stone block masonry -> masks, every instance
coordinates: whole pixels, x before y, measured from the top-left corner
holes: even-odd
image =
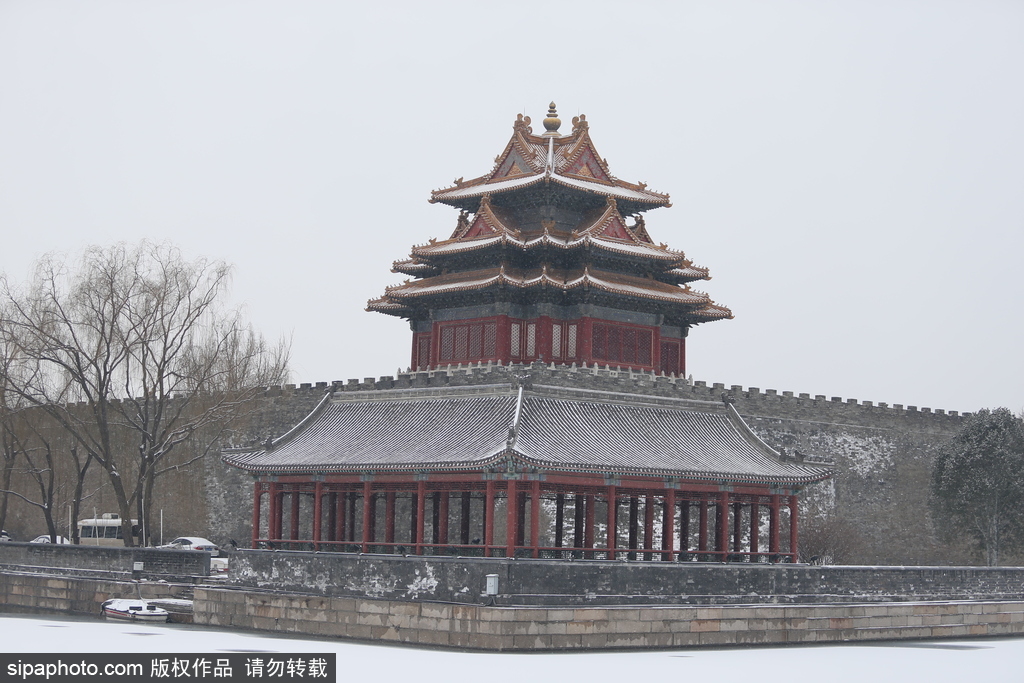
[[[758,645],[1010,635],[1024,633],[1024,602],[917,602],[874,604],[693,606],[511,607],[348,598],[200,587],[195,590],[194,619],[197,624],[297,635],[341,638],[471,650],[520,651],[676,648],[733,645]]]
[[[153,582],[142,584],[143,598],[177,604],[193,599],[192,621],[197,624],[291,635],[335,638],[483,651],[522,651],[671,648],[968,637],[1024,634],[1024,600],[919,601],[866,603],[674,605],[645,604],[531,605],[508,606],[329,595],[253,589],[249,587],[184,586]],[[104,599],[136,596],[138,583],[68,576],[65,569],[53,569],[50,574],[0,571],[0,611],[97,615]],[[1008,570],[1005,581],[1019,583],[1020,570]],[[921,578],[908,569],[908,583]],[[182,612],[180,620],[188,621],[189,615]]]
[[[946,567],[824,566],[641,561],[547,560],[295,552],[254,550],[233,553],[228,582],[238,589],[275,590],[326,597],[366,598],[413,602],[444,602],[481,604],[487,575],[499,576],[498,604],[560,606],[773,603],[886,602],[914,600],[1024,600],[1024,568]]]
[[[130,581],[76,577],[56,570],[48,574],[5,571],[0,571],[0,611],[9,612],[73,614],[99,617],[101,604],[107,599],[118,598],[138,598],[141,589],[142,598],[159,603],[164,599],[170,599],[174,603],[182,603],[181,597],[190,595],[191,588],[159,582],[148,582],[141,584]],[[186,622],[191,621],[191,614],[178,608],[167,605],[172,613],[172,621]]]
[[[6,542],[0,544],[0,567],[25,572],[41,571],[48,572],[53,569],[60,569],[71,575],[117,578],[133,578],[135,564],[141,561],[143,568],[141,576],[157,579],[191,581],[193,577],[205,577],[211,574],[209,553],[185,550],[146,548],[102,547],[83,545],[18,543]]]

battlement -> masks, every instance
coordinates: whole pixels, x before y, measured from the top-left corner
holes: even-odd
[[[918,406],[859,400],[757,388],[689,380],[681,376],[658,374],[602,365],[554,365],[538,361],[528,365],[512,364],[477,363],[453,365],[426,371],[408,371],[388,376],[275,386],[266,388],[266,396],[309,394],[320,395],[326,392],[383,391],[394,389],[422,388],[511,382],[515,376],[530,374],[534,383],[558,386],[581,386],[598,390],[704,400],[731,400],[741,414],[830,422],[849,422],[855,424],[899,421],[902,425],[909,421],[916,424],[936,423],[947,429],[972,414]]]

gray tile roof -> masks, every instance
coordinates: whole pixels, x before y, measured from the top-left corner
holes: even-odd
[[[644,396],[600,394],[595,400],[554,395],[540,388],[525,392],[513,450],[518,460],[538,466],[541,470],[670,475],[712,480],[793,483],[816,481],[829,476],[828,468],[785,461],[752,434],[736,413],[722,404],[687,401],[660,405]],[[518,398],[508,386],[489,395],[452,395],[417,398],[379,397],[325,401],[314,414],[267,449],[227,451],[224,457],[228,463],[253,472],[306,473],[425,470],[473,470],[507,457],[507,442]]]

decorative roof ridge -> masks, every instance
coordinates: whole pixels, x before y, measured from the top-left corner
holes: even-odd
[[[573,400],[572,395],[579,395],[580,399],[599,401],[603,403],[637,405],[647,407],[672,408],[682,410],[692,408],[697,412],[713,412],[720,413],[726,411],[721,401],[705,400],[694,398],[681,398],[634,393],[627,391],[614,391],[533,383],[529,391],[530,395],[541,398]],[[650,372],[641,373],[634,371],[634,374],[650,375]]]
[[[376,389],[360,389],[353,391],[336,392],[331,398],[330,404],[371,401],[413,401],[434,398],[440,399],[453,398],[461,400],[477,397],[483,397],[511,395],[513,392],[508,381],[498,383],[457,385],[444,385],[442,390],[437,387],[411,387]],[[446,374],[445,370],[419,371],[432,376],[436,374]],[[449,396],[453,393],[464,394],[457,396]]]
[[[630,251],[628,247],[640,247],[647,251],[649,258],[677,262],[685,258],[684,252],[675,250],[645,242],[636,243],[599,236],[586,235],[573,237],[572,233],[557,234],[548,231],[539,235],[526,237],[518,230],[508,228],[507,232],[484,235],[467,239],[450,238],[446,240],[424,245],[414,245],[412,252],[413,258],[397,261],[392,264],[407,264],[415,259],[427,259],[439,256],[435,252],[435,248],[450,247],[443,250],[443,255],[459,254],[479,248],[484,248],[496,243],[513,246],[523,251],[527,251],[542,246],[566,250],[583,248],[591,246],[621,254],[639,256],[639,254]],[[422,260],[414,265],[431,265]],[[450,248],[455,244],[463,245],[459,248]]]
[[[518,151],[519,155],[532,169],[535,174],[544,173],[544,164],[542,160],[538,160],[536,150],[532,149],[532,144],[539,144],[544,138],[532,135],[532,129],[529,125],[532,121],[529,116],[518,114],[517,119],[513,124],[513,134],[504,148],[495,158],[494,164],[489,172],[481,176],[482,182],[486,183],[495,180],[494,175],[508,156],[513,150]],[[511,176],[503,176],[500,180]],[[515,174],[519,175],[531,175],[529,174]]]
[[[325,392],[323,397],[312,410],[289,430],[276,439],[269,436],[263,445],[263,450],[270,451],[294,437],[324,411],[325,407],[329,404],[334,391],[334,387],[330,385]]]
[[[730,421],[748,440],[756,445],[767,455],[775,459],[780,463],[788,462],[783,453],[772,448],[765,442],[750,428],[734,406],[734,400],[723,393],[723,402]],[[811,461],[799,464],[812,471],[817,470],[827,472],[822,478],[827,478],[835,468],[827,463]]]
[[[573,175],[563,174],[556,171],[550,174],[550,179],[559,184],[566,186],[602,194],[598,189],[589,190],[572,185],[575,183],[593,183],[601,187],[608,187],[635,192],[644,198],[631,198],[631,201],[644,201],[650,203],[656,203],[667,208],[672,206],[670,195],[646,189],[645,185],[635,185],[616,178],[611,184],[596,178],[586,178]]]
[[[616,273],[612,271],[597,270],[595,275],[590,272],[589,265],[584,268],[584,277],[588,280],[588,284],[607,290],[603,285],[615,285],[614,278],[603,275],[605,273],[616,276],[624,281],[620,284],[635,286],[649,284],[654,282],[678,289],[680,293],[686,294],[705,301],[708,305],[715,305],[708,294],[691,288],[687,285],[681,287],[657,280],[653,280],[623,273]]]
[[[605,208],[600,216],[589,226],[581,231],[577,229],[572,230],[572,235],[582,235],[611,240],[615,240],[619,238],[603,237],[603,231],[614,218],[618,218],[623,228],[634,244],[654,247],[653,243],[640,240],[627,224],[625,218],[618,209],[617,201],[612,196],[607,196]]]
[[[622,181],[617,178],[611,173],[607,160],[598,153],[589,131],[589,124],[581,128],[576,125],[580,119],[575,116],[573,134],[560,139],[567,141],[561,147],[569,147],[568,154],[563,153],[563,160],[557,172],[575,176],[564,171],[564,169],[569,167],[589,148],[593,157],[609,180],[586,176],[579,176],[587,179],[612,185]],[[584,124],[586,115],[580,115]]]
[[[779,476],[756,476],[720,471],[712,471],[682,470],[652,467],[621,466],[615,467],[588,466],[582,467],[535,457],[516,451],[517,459],[530,466],[542,468],[546,471],[565,472],[575,472],[591,474],[627,474],[660,475],[676,477],[691,481],[720,482],[758,484],[809,484],[832,477],[831,470],[822,474],[804,466],[793,463],[785,463],[808,472],[808,475],[787,477]]]

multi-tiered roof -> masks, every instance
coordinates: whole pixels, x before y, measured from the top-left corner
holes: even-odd
[[[417,247],[393,269],[413,278],[368,304],[369,309],[409,319],[413,330],[412,372],[389,381],[327,395],[315,411],[281,438],[224,455],[228,462],[255,475],[252,546],[291,547],[367,552],[464,555],[772,562],[798,559],[797,493],[803,486],[830,476],[828,468],[787,458],[757,438],[730,404],[695,399],[685,376],[685,339],[690,326],[732,316],[689,283],[709,279],[708,271],[650,238],[642,213],[669,204],[669,196],[615,178],[594,148],[584,116],[574,118],[572,134],[561,136],[553,103],[542,135],[534,135],[527,117],[519,116],[511,139],[489,174],[433,193],[431,200],[461,209],[452,237]],[[502,498],[505,522],[497,523]],[[643,534],[638,513],[643,499]]]
[[[513,135],[488,174],[433,192],[430,201],[462,209],[451,238],[414,247],[409,259],[394,262],[393,271],[413,277],[404,284],[388,288],[383,297],[370,301],[367,309],[414,320],[428,319],[432,310],[499,301],[522,303],[547,302],[563,305],[592,303],[616,309],[637,310],[663,315],[667,324],[685,326],[732,317],[730,310],[713,302],[706,294],[690,288],[692,282],[711,279],[706,268],[695,266],[683,253],[652,241],[641,213],[654,208],[670,206],[669,196],[614,177],[593,144],[585,116],[575,117],[570,135],[559,135],[560,124],[552,104],[543,135],[533,135],[529,117],[519,115],[513,127]]]

